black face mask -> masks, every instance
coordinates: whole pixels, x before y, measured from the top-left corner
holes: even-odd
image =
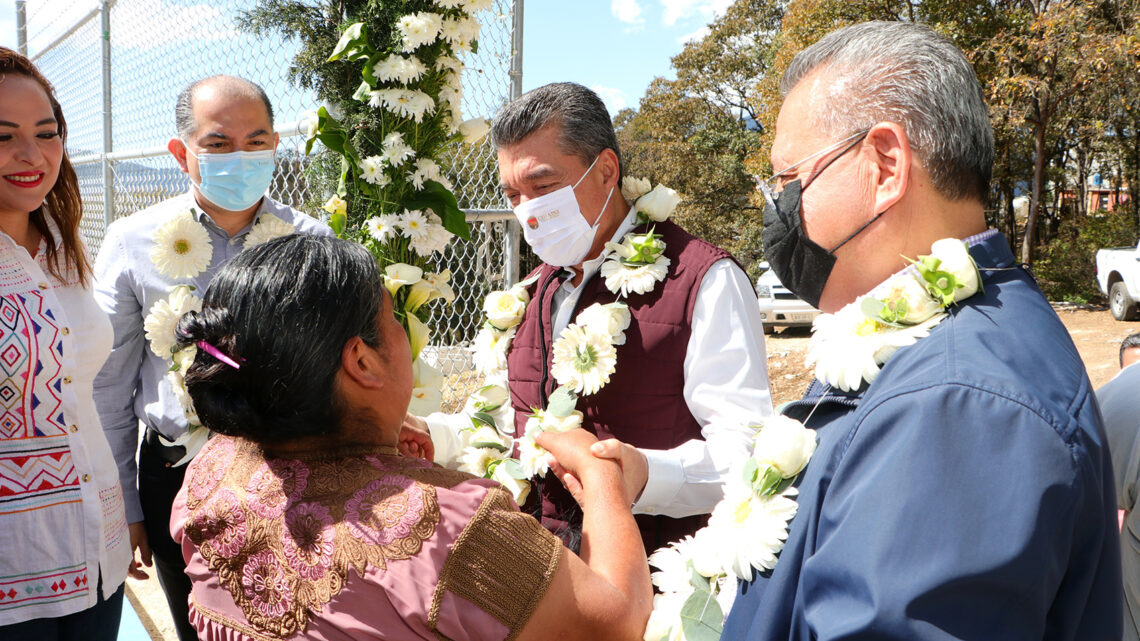
[[[766,258],[783,286],[809,304],[818,308],[821,295],[836,261],[835,252],[865,229],[885,212],[880,212],[831,250],[825,249],[807,237],[802,224],[801,181],[797,179],[787,184],[774,202],[767,198],[763,220],[762,241]]]

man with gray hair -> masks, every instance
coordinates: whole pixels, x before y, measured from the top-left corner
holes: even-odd
[[[1104,640],[1121,638],[1120,565],[1110,455],[1088,378],[1071,339],[1028,273],[1013,257],[1006,239],[984,223],[994,145],[981,88],[968,61],[950,41],[920,24],[871,22],[838,29],[796,56],[782,80],[783,100],[771,153],[774,178],[764,188],[767,203],[763,236],[768,260],[786,287],[833,316],[817,324],[813,357],[826,362],[803,398],[783,411],[815,431],[819,445],[798,482],[797,510],[775,568],[742,585],[724,627],[725,639],[1013,639]],[[895,348],[879,351],[872,340],[891,331],[870,301],[890,295],[877,286],[897,274],[942,239],[955,239],[939,246],[960,252],[964,240],[981,284]],[[870,345],[870,364],[858,360],[855,380],[834,373],[849,370],[858,349]],[[964,275],[976,277],[963,255]]]
[[[664,241],[668,273],[648,291],[625,295],[631,318],[623,344],[616,346],[616,369],[602,389],[577,400],[584,427],[602,439],[594,453],[621,460],[627,489],[648,552],[697,530],[721,496],[725,473],[748,454],[754,428],[772,413],[762,329],[756,296],[745,273],[728,253],[690,235],[671,221],[641,223],[623,196],[620,150],[607,109],[594,92],[574,83],[555,83],[532,90],[506,106],[496,117],[491,133],[498,155],[502,191],[522,225],[527,242],[543,262],[528,280],[529,303],[505,357],[514,423],[503,427],[521,437],[533,409],[545,408],[557,384],[551,372],[554,342],[581,311],[595,303],[611,304],[619,297],[606,287],[601,265],[614,253],[606,245],[651,230]],[[538,491],[543,524],[576,550],[581,515],[571,495],[549,475]],[[465,417],[437,414],[427,417],[439,462],[456,455],[451,433],[471,424]]]
[[[182,554],[169,532],[171,505],[182,483],[186,464],[204,442],[205,430],[195,428],[196,418],[179,400],[186,396],[179,377],[167,375],[172,368],[173,324],[182,313],[197,305],[217,269],[244,248],[290,232],[331,234],[329,227],[267,196],[273,176],[278,135],[274,132],[272,105],[262,89],[248,80],[229,76],[214,76],[191,83],[178,95],[175,111],[177,133],[167,147],[190,182],[190,191],[111,223],[95,263],[95,298],[109,316],[115,333],[112,351],[94,384],[95,401],[119,468],[132,545],[146,566],[153,560],[181,641],[198,638],[188,618],[189,583]],[[132,577],[145,578],[137,560],[131,570]],[[145,426],[145,435],[139,448],[139,422]]]

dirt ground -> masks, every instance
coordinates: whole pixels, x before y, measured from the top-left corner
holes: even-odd
[[[1094,389],[1109,381],[1118,371],[1118,354],[1121,341],[1128,335],[1140,331],[1140,322],[1122,322],[1114,320],[1107,308],[1097,306],[1058,304],[1053,305],[1070,334],[1084,362]],[[774,403],[779,404],[799,398],[810,382],[811,374],[804,366],[804,358],[811,331],[806,328],[785,328],[767,336],[768,365]]]

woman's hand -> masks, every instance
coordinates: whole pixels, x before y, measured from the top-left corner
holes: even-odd
[[[585,484],[601,484],[628,497],[624,487],[620,462],[607,458],[595,456],[591,447],[598,443],[598,439],[588,431],[579,428],[563,432],[542,432],[536,436],[536,443],[550,452],[554,459],[551,464],[551,468],[574,498],[581,506],[585,507]]]
[[[399,434],[397,448],[402,455],[409,457],[426,459],[430,461],[434,460],[434,446],[432,442],[428,426],[425,420],[407,412]]]

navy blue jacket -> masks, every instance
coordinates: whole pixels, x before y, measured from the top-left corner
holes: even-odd
[[[1111,462],[1100,417],[1083,364],[1067,332],[1026,271],[1016,265],[1003,236],[993,235],[970,248],[983,273],[984,291],[962,302],[925,338],[895,354],[872,385],[848,396],[814,382],[803,399],[784,411],[818,431],[819,446],[800,482],[799,508],[776,569],[742,586],[725,626],[724,639],[789,640],[875,639],[1110,640],[1121,636],[1121,574]]]

